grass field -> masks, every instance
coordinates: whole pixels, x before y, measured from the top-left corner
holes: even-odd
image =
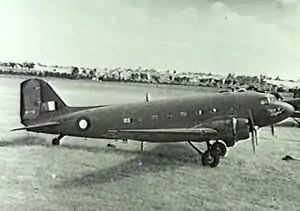
[[[17,97],[19,93],[15,84],[10,88],[6,83],[6,95],[2,96],[8,104],[2,105],[0,153],[0,210],[138,210],[235,210],[299,210],[300,204],[300,161],[284,161],[280,159],[287,154],[299,159],[300,143],[298,142],[300,131],[296,128],[280,128],[276,130],[277,138],[271,136],[270,128],[266,128],[259,131],[260,142],[256,154],[252,154],[252,147],[250,141],[245,141],[230,149],[228,157],[222,159],[219,166],[213,169],[202,166],[200,158],[197,153],[185,143],[177,144],[155,144],[145,143],[144,153],[139,151],[140,146],[138,142],[132,142],[126,143],[110,141],[67,137],[62,140],[62,145],[55,147],[50,145],[52,136],[22,132],[10,133],[2,131],[12,127],[16,127],[18,122]],[[107,148],[108,143],[116,144],[116,148]],[[62,93],[68,93],[68,90],[61,90]],[[105,96],[99,92],[99,98]]]
[[[1,163],[1,196],[0,210],[7,210],[34,210],[283,210],[287,208],[291,210],[299,210],[300,182],[298,177],[300,170],[298,161],[282,161],[282,157],[288,154],[296,158],[299,153],[300,143],[293,142],[300,132],[289,129],[278,129],[277,134],[281,138],[272,138],[268,129],[260,131],[261,138],[256,156],[252,154],[252,149],[249,141],[242,142],[230,151],[228,157],[221,160],[220,165],[214,169],[203,167],[197,154],[184,143],[180,144],[146,144],[144,153],[139,151],[139,143],[133,141],[126,144],[115,142],[116,148],[106,148],[107,140],[87,140],[68,137],[63,140],[63,145],[56,147],[51,147],[49,137],[23,134],[8,141],[2,140],[0,149]]]

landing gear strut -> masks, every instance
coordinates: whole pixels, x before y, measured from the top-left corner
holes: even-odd
[[[60,145],[60,140],[65,136],[63,135],[59,135],[58,137],[53,139],[52,141],[52,145]]]
[[[205,166],[216,167],[219,163],[220,159],[220,155],[218,154],[217,147],[212,147],[214,146],[210,144],[208,140],[206,143],[207,145],[207,149],[204,153],[199,150],[196,146],[189,141],[187,141],[191,147],[193,147],[201,156],[202,160],[202,164]]]

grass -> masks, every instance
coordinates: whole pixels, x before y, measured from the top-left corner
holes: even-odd
[[[300,148],[300,143],[293,142],[300,132],[295,129],[280,128],[276,131],[279,138],[272,138],[267,128],[259,132],[261,139],[256,155],[253,155],[250,141],[245,141],[230,150],[228,157],[221,160],[220,165],[214,169],[203,167],[199,157],[186,143],[176,144],[155,144],[145,143],[145,152],[139,153],[139,142],[130,142],[126,145],[121,142],[115,142],[116,148],[107,148],[106,144],[111,142],[103,140],[88,140],[66,137],[61,146],[55,147],[49,146],[50,138],[45,136],[20,134],[20,136],[0,141],[0,164],[1,168],[0,183],[0,210],[141,210],[268,210],[299,210],[300,184],[298,177],[300,170],[298,161],[282,161],[282,157],[288,154],[296,158]]]

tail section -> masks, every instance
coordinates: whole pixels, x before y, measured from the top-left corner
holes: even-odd
[[[43,120],[47,121],[51,121],[51,117],[55,116],[66,108],[68,106],[64,102],[53,89],[48,83],[40,79],[33,78],[24,81],[21,83],[20,104],[20,115],[21,123],[26,126],[35,122],[44,122]]]

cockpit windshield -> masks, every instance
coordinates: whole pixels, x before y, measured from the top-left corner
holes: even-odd
[[[270,102],[273,103],[271,102],[276,102],[277,100],[277,98],[273,95],[272,95],[268,97]]]

